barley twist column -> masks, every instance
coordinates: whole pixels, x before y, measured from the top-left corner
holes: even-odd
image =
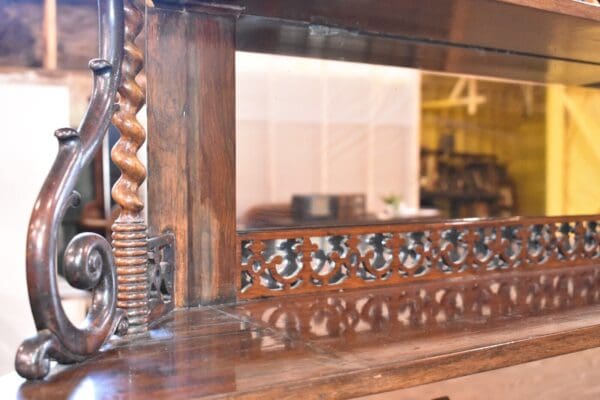
[[[112,227],[113,248],[117,270],[117,307],[125,311],[129,321],[129,334],[144,333],[147,329],[149,310],[149,293],[150,287],[148,271],[147,227],[142,213],[144,205],[139,193],[139,188],[146,176],[146,169],[137,157],[137,153],[145,140],[145,132],[136,116],[145,103],[145,91],[135,80],[143,66],[143,53],[135,44],[135,40],[142,30],[144,23],[144,5],[142,0],[125,0],[124,4],[125,20],[124,53],[121,82],[118,91],[118,109],[111,120],[120,132],[121,136],[111,152],[112,159],[121,171],[121,176],[112,189],[112,195],[115,201],[121,208],[120,214]]]

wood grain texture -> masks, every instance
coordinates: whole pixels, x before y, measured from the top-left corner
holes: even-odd
[[[235,124],[234,17],[228,16],[154,9],[148,11],[148,87],[149,139],[148,148],[150,173],[148,187],[150,225],[157,230],[171,229],[176,235],[176,271],[175,300],[177,306],[225,302],[235,298],[234,266],[235,262]]]
[[[147,339],[109,350],[92,361],[55,373],[45,382],[24,384],[6,379],[0,387],[3,394],[13,393],[23,398],[89,398],[91,393],[100,398],[209,398],[284,399],[341,399],[399,389],[591,348],[600,345],[600,297],[596,296],[586,305],[564,302],[557,306],[536,308],[540,303],[517,302],[513,306],[491,312],[450,312],[459,305],[443,301],[444,295],[434,295],[439,291],[471,293],[471,286],[461,280],[442,284],[409,285],[365,291],[360,290],[324,295],[298,296],[176,311],[166,317]],[[403,310],[413,310],[414,315],[424,312],[427,318],[404,318]],[[591,269],[578,267],[563,270],[575,276]],[[472,279],[472,283],[491,287],[494,282]],[[567,293],[557,296],[563,300]],[[596,284],[594,294],[600,289]]]

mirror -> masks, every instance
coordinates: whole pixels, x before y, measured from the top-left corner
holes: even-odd
[[[485,77],[442,74],[406,68],[304,58],[238,52],[236,56],[236,185],[238,229],[355,225],[434,220],[456,218],[594,214],[600,212],[600,188],[594,184],[600,177],[600,143],[595,139],[598,125],[594,118],[600,110],[600,92],[596,89],[500,80]]]

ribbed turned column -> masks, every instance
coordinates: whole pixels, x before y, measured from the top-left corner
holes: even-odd
[[[136,0],[125,0],[125,39],[121,81],[119,89],[118,110],[113,117],[113,123],[120,132],[121,136],[111,152],[112,159],[121,171],[121,176],[112,189],[112,195],[116,203],[122,208],[112,228],[113,248],[117,270],[118,291],[117,298],[117,307],[123,309],[129,318],[129,334],[146,332],[148,323],[150,283],[148,273],[147,228],[142,211],[145,205],[139,195],[139,188],[146,177],[146,169],[137,157],[137,152],[144,143],[146,135],[136,116],[145,103],[145,91],[135,80],[143,67],[143,53],[135,44],[136,37],[140,34],[144,24],[144,3]]]

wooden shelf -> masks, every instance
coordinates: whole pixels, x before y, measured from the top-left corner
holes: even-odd
[[[96,358],[74,367],[66,367],[53,374],[45,384],[31,382],[19,387],[15,378],[5,377],[0,387],[3,393],[16,393],[24,398],[63,398],[73,395],[85,398],[92,390],[98,397],[115,398],[122,396],[133,398],[162,397],[177,398],[219,397],[296,399],[300,392],[304,398],[345,398],[392,390],[474,373],[600,346],[600,292],[587,273],[597,277],[600,267],[579,267],[555,271],[550,275],[537,271],[515,274],[502,274],[484,279],[473,277],[424,284],[316,295],[303,295],[253,301],[239,304],[197,308],[175,311],[159,322],[147,339],[109,349]],[[498,294],[508,281],[515,287],[515,301],[498,300]],[[571,279],[572,290],[557,282],[563,279]]]
[[[571,0],[411,0],[381,2],[360,0],[308,1],[278,0],[234,0],[217,11],[240,14],[236,27],[236,46],[238,50],[403,66],[443,72],[471,74],[522,80],[580,85],[592,85],[598,83],[600,56],[598,45],[600,7]],[[185,8],[192,12],[216,12],[214,2],[202,0],[155,0],[156,7]]]
[[[349,30],[357,34],[421,40],[466,47],[474,47],[484,50],[501,50],[524,54],[600,63],[600,56],[589,51],[590,47],[597,48],[595,40],[599,31],[600,7],[568,0],[554,0],[548,1],[528,0],[407,0],[396,2],[384,2],[357,0],[332,0],[325,2],[314,0],[299,2],[291,0],[236,0],[228,3],[239,6],[242,17],[251,16],[274,20],[282,25],[294,22],[313,26],[312,35],[319,36],[323,39],[341,33],[334,30],[317,30],[318,26]],[[188,3],[208,3],[208,1],[188,1]],[[300,47],[307,44],[295,43]]]

